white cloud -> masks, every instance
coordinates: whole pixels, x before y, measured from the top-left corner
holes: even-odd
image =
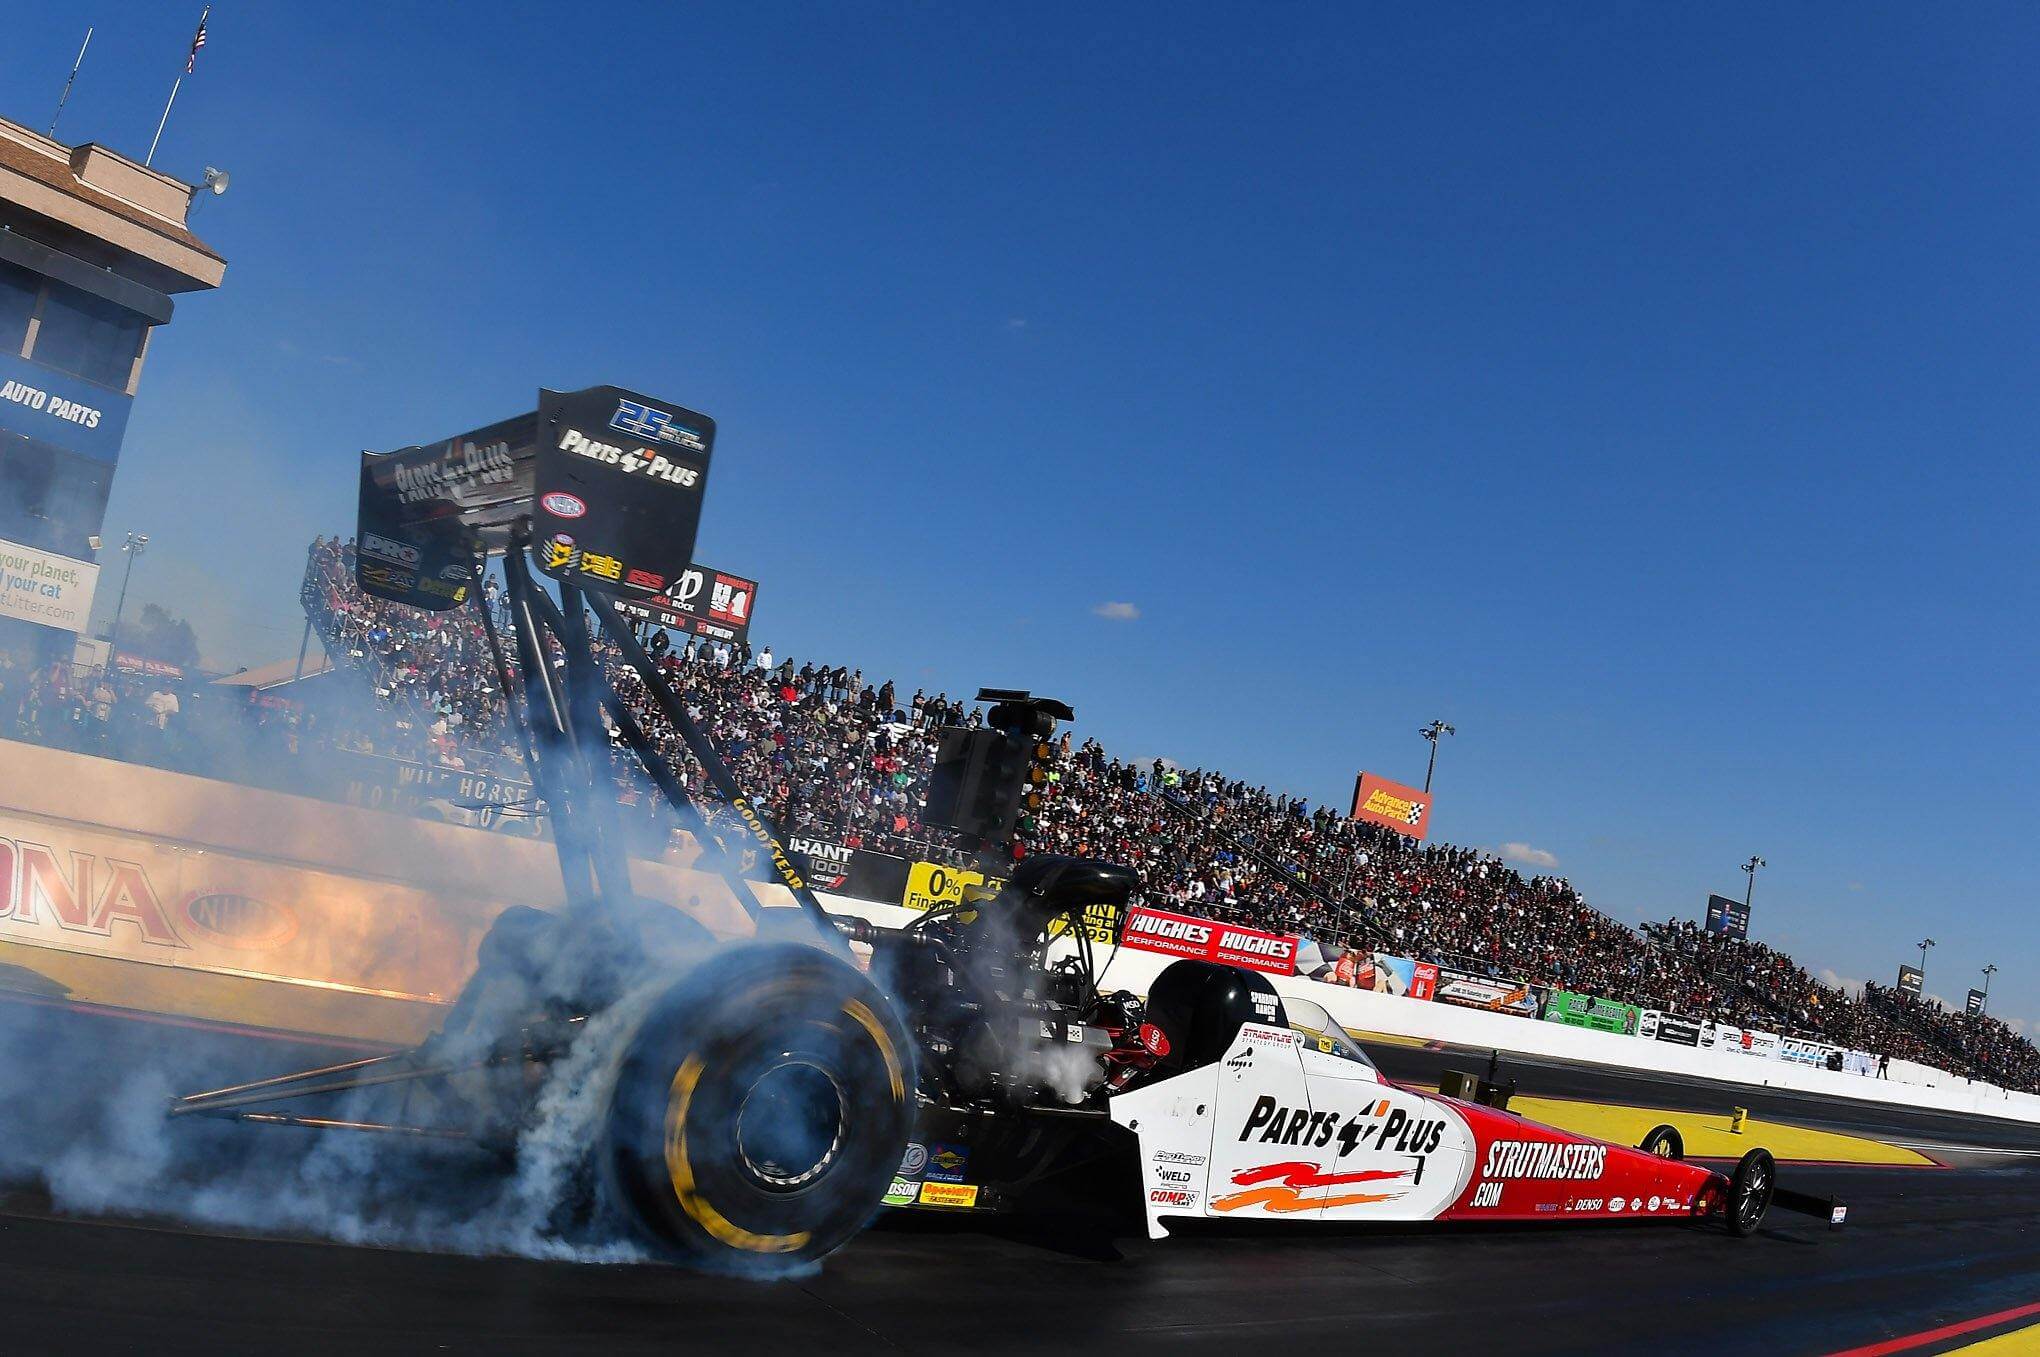
[[[1816,972],[1816,978],[1828,986],[1842,990],[1852,995],[1860,995],[1863,988],[1863,980],[1841,975],[1832,969],[1823,967]]]
[[[1006,327],[1010,330],[1018,330],[1025,329],[1028,323],[1027,318],[1016,316],[1007,318]]]
[[[1508,861],[1548,869],[1556,869],[1559,860],[1551,852],[1536,848],[1525,842],[1507,842],[1500,845],[1500,856]]]
[[[1094,615],[1110,620],[1119,621],[1129,621],[1138,619],[1141,615],[1140,609],[1134,603],[1121,601],[1107,601],[1097,605],[1091,610]]]

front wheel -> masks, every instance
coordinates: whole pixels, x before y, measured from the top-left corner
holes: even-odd
[[[610,1200],[654,1243],[699,1265],[726,1270],[764,1269],[819,1259],[853,1237],[874,1215],[905,1149],[913,1110],[914,1074],[907,1037],[885,996],[851,965],[809,946],[751,945],[706,962],[655,1002],[628,1041],[604,1129],[602,1160]]]
[[[1637,1147],[1643,1152],[1661,1158],[1677,1161],[1684,1159],[1682,1135],[1676,1127],[1668,1124],[1661,1124],[1651,1129]]]
[[[1775,1163],[1770,1153],[1762,1149],[1751,1149],[1740,1159],[1732,1175],[1724,1208],[1726,1226],[1733,1235],[1744,1237],[1753,1234],[1761,1224],[1773,1194],[1775,1183]]]

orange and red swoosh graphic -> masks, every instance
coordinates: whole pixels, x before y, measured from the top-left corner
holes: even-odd
[[[1367,1170],[1342,1173],[1323,1173],[1315,1162],[1291,1161],[1234,1172],[1232,1182],[1243,1190],[1210,1200],[1213,1211],[1228,1212],[1258,1205],[1273,1213],[1288,1213],[1378,1202],[1391,1199],[1401,1193],[1330,1193],[1321,1198],[1304,1199],[1303,1191],[1319,1188],[1334,1188],[1409,1177],[1409,1170]]]

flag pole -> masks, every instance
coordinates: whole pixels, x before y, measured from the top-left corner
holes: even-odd
[[[53,138],[57,123],[66,104],[94,31],[93,27],[88,27],[88,31],[63,90],[47,135]]]
[[[206,23],[210,13],[210,4],[203,9],[191,52],[185,70],[181,72],[174,83],[147,156],[144,162],[145,168],[151,166],[167,119],[181,85],[182,75],[190,72],[195,62],[198,49],[202,45]]]
[[[144,163],[145,167],[150,167],[165,125],[181,84],[182,74],[180,74],[175,82],[164,110],[147,156]]]

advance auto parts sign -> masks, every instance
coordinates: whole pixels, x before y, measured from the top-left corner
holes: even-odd
[[[560,582],[639,601],[657,598],[689,568],[699,523],[715,430],[714,421],[699,412],[606,385],[569,393],[541,392],[533,515],[540,569]]]
[[[1418,840],[1424,839],[1428,832],[1432,801],[1431,794],[1363,771],[1357,779],[1351,818],[1385,827]]]
[[[1175,957],[1188,957],[1284,975],[1293,974],[1300,939],[1294,935],[1282,935],[1141,907],[1129,913],[1121,936],[1124,945]]]

